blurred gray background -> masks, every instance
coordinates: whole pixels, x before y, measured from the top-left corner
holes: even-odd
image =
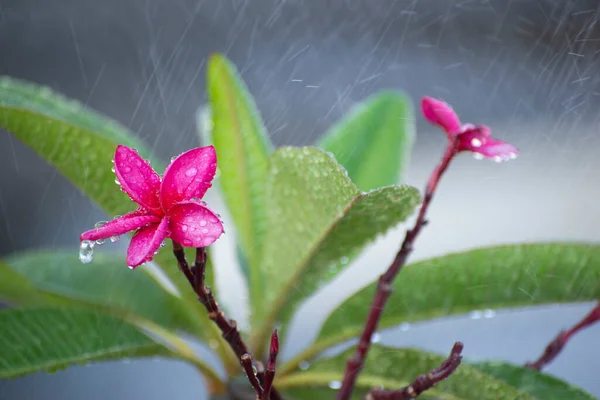
[[[444,179],[431,209],[431,222],[417,244],[413,260],[484,245],[555,240],[599,242],[600,217],[599,157],[600,141],[599,109],[600,101],[598,2],[562,0],[465,1],[443,0],[398,1],[386,0],[147,0],[0,0],[0,73],[43,83],[116,119],[132,129],[164,159],[197,144],[195,113],[205,102],[204,65],[210,52],[224,52],[237,64],[257,102],[275,144],[311,144],[354,104],[380,89],[395,88],[407,91],[416,102],[423,95],[439,96],[452,103],[466,121],[489,124],[497,137],[511,141],[522,150],[516,161],[498,165],[461,156]],[[22,249],[52,246],[78,247],[78,234],[105,216],[48,165],[7,133],[0,132],[0,256]],[[591,304],[500,311],[490,319],[473,315],[389,330],[382,334],[382,343],[401,346],[411,345],[446,354],[454,340],[464,340],[467,358],[499,358],[519,363],[536,358],[555,333],[582,318]],[[191,367],[172,361],[148,360],[74,367],[53,375],[38,374],[0,383],[0,399],[205,399],[200,378]],[[306,345],[329,310],[384,269],[402,238],[402,226],[372,245],[352,267],[302,308],[284,355],[290,356]],[[578,334],[548,371],[600,396],[600,325]],[[417,119],[418,136],[407,182],[421,188],[444,146],[443,133]],[[235,307],[245,303],[238,274],[223,252],[218,284],[228,286],[226,302]],[[246,324],[244,313],[235,316]],[[220,247],[227,249],[227,238]]]

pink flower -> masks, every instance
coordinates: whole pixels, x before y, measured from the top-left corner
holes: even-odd
[[[190,247],[205,247],[216,241],[223,232],[222,222],[218,216],[205,206],[200,200],[211,186],[216,170],[216,153],[213,146],[192,149],[176,157],[167,168],[162,179],[136,151],[120,144],[115,151],[114,164],[114,171],[122,190],[139,206],[137,210],[115,219],[101,226],[81,234],[80,240],[88,244],[90,250],[89,242],[106,240],[136,230],[127,252],[127,264],[132,268],[151,260],[163,242],[167,238]]]
[[[421,104],[422,112],[425,118],[431,123],[437,125],[446,131],[445,132],[450,140],[456,140],[457,151],[468,151],[473,152],[476,158],[491,158],[498,162],[505,161],[516,157],[518,153],[518,149],[513,145],[494,139],[491,135],[491,131],[489,127],[482,125],[475,126],[471,124],[462,124],[453,109],[446,102],[428,97],[423,97]]]

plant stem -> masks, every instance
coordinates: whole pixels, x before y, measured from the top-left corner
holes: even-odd
[[[579,331],[599,321],[600,321],[600,300],[589,314],[588,314],[579,322],[568,330],[566,331],[562,331],[549,343],[544,352],[535,362],[525,364],[525,367],[539,371],[552,362],[556,358],[573,335]]]
[[[392,282],[405,264],[408,257],[412,251],[415,240],[427,222],[425,216],[441,177],[457,152],[457,138],[451,138],[441,160],[432,173],[426,187],[423,203],[414,226],[411,230],[407,231],[405,238],[397,254],[388,269],[380,276],[374,298],[362,333],[354,355],[347,362],[345,372],[341,387],[337,395],[336,400],[348,400],[354,389],[355,382],[362,368],[370,347],[372,337],[376,330],[387,301],[393,290]]]
[[[269,400],[270,395],[275,374],[276,362],[279,351],[279,343],[277,329],[275,329],[271,337],[270,350],[269,355],[264,381],[264,392],[261,400]]]
[[[453,347],[449,356],[440,366],[430,371],[425,375],[418,376],[409,386],[396,390],[373,389],[366,395],[366,400],[407,400],[414,399],[423,392],[429,389],[439,382],[449,377],[458,367],[462,360],[461,354],[463,347],[463,343],[456,342]]]
[[[205,285],[206,248],[197,248],[195,261],[192,268],[189,267],[182,245],[173,240],[173,252],[178,262],[178,266],[188,280],[199,299],[206,309],[209,317],[220,329],[223,337],[229,345],[244,368],[249,381],[252,385],[259,397],[262,395],[262,388],[258,382],[262,383],[262,378],[254,374],[254,364],[251,353],[249,351],[238,330],[236,321],[226,317],[224,313],[220,308],[210,288]],[[274,387],[271,391],[271,400],[278,400],[279,397]],[[249,362],[250,368],[246,367]]]

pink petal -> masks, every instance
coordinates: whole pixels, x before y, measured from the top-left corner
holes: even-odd
[[[192,149],[180,155],[169,165],[165,171],[161,188],[160,199],[164,210],[167,211],[177,203],[195,198],[202,198],[209,188],[216,172],[217,163],[215,150],[213,146],[208,146],[199,148]]]
[[[126,260],[127,263],[132,269],[148,261],[151,261],[155,253],[159,248],[162,242],[168,235],[167,228],[168,222],[168,218],[163,218],[160,223],[140,228],[133,237],[128,248]]]
[[[85,232],[80,235],[80,240],[92,240],[107,239],[114,236],[118,236],[148,225],[160,222],[161,218],[153,215],[142,215],[138,212],[133,212],[112,220],[97,228]]]
[[[207,208],[197,203],[191,202],[184,202],[174,206],[169,213],[171,237],[174,241],[178,242],[187,247],[205,247],[215,242],[223,232],[223,228],[222,223],[217,215]]]
[[[505,161],[514,158],[518,155],[518,149],[514,146],[508,143],[497,140],[491,137],[491,130],[485,126],[477,126],[466,130],[458,135],[459,144],[458,145],[458,151],[469,151],[488,158],[492,158],[496,161]]]
[[[119,144],[116,150],[114,159],[115,173],[122,188],[131,198],[134,201],[147,209],[154,210],[160,210],[160,203],[158,197],[158,192],[160,188],[160,179],[158,175],[152,168],[135,150]]]
[[[451,107],[446,103],[440,100],[428,97],[424,97],[421,102],[421,107],[424,117],[431,123],[440,126],[446,131],[448,135],[453,135],[460,131],[461,125],[459,118]]]

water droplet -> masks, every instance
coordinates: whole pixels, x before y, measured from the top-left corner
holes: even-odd
[[[93,252],[94,242],[87,240],[83,240],[80,245],[79,258],[81,262],[86,264],[91,262],[93,258]]]
[[[106,239],[97,239],[95,242],[96,245],[101,246],[105,243]]]
[[[115,173],[115,168],[114,165],[111,169],[111,172]]]
[[[117,242],[120,238],[120,236],[116,235],[118,236],[111,236],[110,239],[111,243],[113,243]]]
[[[340,262],[343,266],[344,265],[348,264],[349,260],[349,258],[345,256],[340,258]]]
[[[199,223],[200,226],[203,227],[207,225],[207,220],[205,219],[201,219]]]
[[[301,361],[298,366],[300,370],[306,371],[304,370],[306,370],[310,367],[310,363],[307,361]]]
[[[257,373],[258,372],[256,367],[254,366],[252,366],[253,373],[256,375]]]
[[[192,245],[192,241],[188,239],[184,239],[182,244],[185,246],[190,246]]]
[[[100,221],[94,224],[94,228],[96,228],[96,229],[101,227],[107,223],[107,221]]]
[[[482,312],[478,310],[474,310],[469,314],[469,318],[475,320],[481,319],[483,317],[483,313]]]
[[[188,230],[188,226],[186,225],[182,225],[182,226],[181,228],[183,232],[187,232]]]
[[[135,266],[130,266],[129,264],[128,268],[131,270],[134,270],[135,268]]]
[[[120,186],[121,184],[118,179],[115,179],[115,183]]]
[[[510,159],[515,159],[517,158],[517,154],[512,152],[511,153],[510,152],[508,156],[509,158]]]
[[[131,170],[131,167],[127,166],[124,168],[124,172],[128,173],[131,172],[132,168]]]
[[[371,343],[379,343],[381,339],[381,335],[379,333],[375,332],[372,336],[371,339]]]
[[[164,239],[162,243],[161,241],[160,247],[165,247],[166,246],[166,242]]]
[[[488,319],[493,318],[495,317],[496,313],[496,311],[491,309],[487,309],[483,311],[483,317]]]
[[[473,157],[477,160],[481,160],[485,157],[482,154],[478,153],[474,152],[476,153],[473,153]]]
[[[474,147],[480,147],[482,144],[481,140],[480,140],[477,138],[473,138],[471,141],[471,145]]]
[[[337,390],[341,388],[342,384],[340,381],[334,380],[335,381],[330,381],[328,385],[331,389]]]
[[[189,177],[193,177],[193,176],[197,175],[198,171],[196,168],[192,167],[193,168],[189,168],[185,173],[185,175]]]
[[[171,163],[176,160],[178,156],[175,156],[171,157],[170,161]]]
[[[499,163],[504,161],[504,158],[503,157],[498,155],[499,156],[494,156],[493,159],[494,162]]]
[[[404,331],[408,331],[411,327],[412,326],[408,323],[404,323],[400,324],[399,328],[400,330],[406,332]]]

